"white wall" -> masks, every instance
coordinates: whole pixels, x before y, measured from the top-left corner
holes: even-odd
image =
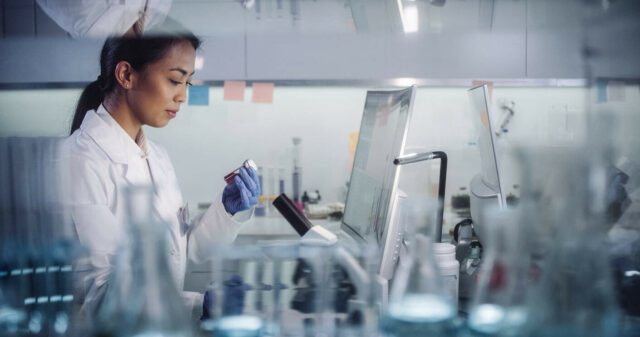
[[[172,157],[185,198],[193,208],[200,202],[209,202],[224,187],[223,176],[247,158],[252,158],[260,164],[269,167],[286,167],[287,194],[292,192],[290,182],[292,137],[302,137],[303,188],[312,190],[319,189],[327,202],[344,198],[345,183],[349,178],[348,134],[358,130],[367,88],[345,87],[276,87],[273,104],[251,104],[251,89],[247,89],[244,102],[223,102],[221,87],[211,87],[209,107],[184,106],[176,119],[163,129],[146,129],[149,138],[164,146]],[[513,185],[518,183],[516,166],[505,153],[518,144],[534,144],[544,146],[557,146],[581,140],[583,136],[582,128],[590,91],[582,88],[494,88],[493,101],[511,100],[515,102],[515,116],[509,126],[509,132],[499,138],[498,144],[503,151],[502,165],[508,193],[513,191]],[[444,87],[440,88],[420,88],[417,93],[407,144],[409,150],[443,150],[449,155],[447,195],[458,192],[459,188],[467,185],[472,176],[479,171],[479,157],[475,146],[468,143],[475,141],[474,131],[467,116],[467,92],[465,88]],[[13,136],[66,135],[79,91],[75,89],[53,90],[0,90],[0,136]],[[613,104],[620,110],[636,114],[640,93],[637,86],[627,86],[625,101]],[[622,123],[622,134],[616,133],[619,142],[637,138],[634,134],[635,127]],[[407,174],[421,176],[424,166],[405,170]],[[494,120],[501,121],[501,110],[494,108]]]

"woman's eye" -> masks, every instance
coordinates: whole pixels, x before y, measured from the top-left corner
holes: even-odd
[[[188,86],[192,86],[193,84],[190,82],[186,82],[187,87]]]
[[[170,82],[175,85],[183,84],[181,83],[183,82],[173,80],[170,79]]]

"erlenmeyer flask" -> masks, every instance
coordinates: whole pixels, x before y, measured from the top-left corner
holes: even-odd
[[[450,336],[454,331],[453,321],[457,313],[457,307],[442,288],[441,281],[433,257],[432,247],[433,243],[430,238],[421,234],[416,234],[409,245],[409,253],[407,257],[401,260],[397,269],[391,289],[388,308],[385,316],[381,320],[381,329],[388,336]]]
[[[111,276],[109,286],[98,315],[96,328],[98,336],[136,336],[173,337],[190,335],[186,315],[187,311],[178,290],[168,264],[165,240],[167,228],[164,222],[158,221],[152,209],[153,188],[144,186],[130,187],[127,192],[128,202],[127,244],[120,251],[116,265],[116,270]]]
[[[530,279],[531,273],[530,251],[528,241],[528,237],[525,233],[528,223],[522,222],[523,216],[517,216],[516,212],[496,209],[485,215],[482,223],[485,228],[484,246],[486,250],[468,317],[468,325],[469,333],[474,336],[518,336],[522,331],[527,319],[526,295],[528,286],[532,283]]]
[[[548,238],[541,278],[528,300],[530,308],[527,332],[535,336],[618,336],[620,332],[620,312],[614,291],[608,255],[608,248],[605,243],[605,219],[602,205],[593,202],[594,197],[603,193],[599,190],[597,166],[589,163],[588,157],[579,155],[579,150],[572,153],[560,153],[558,157],[545,152],[545,160],[555,164],[552,169],[534,166],[538,173],[543,175],[547,189],[541,198],[541,225],[548,226],[551,234]],[[531,162],[541,162],[539,156]]]

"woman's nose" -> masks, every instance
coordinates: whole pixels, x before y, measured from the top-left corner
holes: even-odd
[[[174,98],[174,101],[178,103],[183,103],[186,101],[187,91],[187,87],[186,85],[180,89],[177,93]]]

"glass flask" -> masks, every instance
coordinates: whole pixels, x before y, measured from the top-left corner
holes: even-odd
[[[266,259],[260,248],[254,245],[219,245],[212,248],[212,257],[211,262],[213,282],[209,287],[210,295],[213,300],[209,304],[209,317],[201,323],[201,328],[204,333],[218,337],[258,337],[267,335],[268,331],[276,330],[271,321],[273,308],[268,304],[268,294],[272,294],[273,284],[269,277],[272,273],[273,267]]]
[[[148,186],[136,186],[128,188],[126,194],[128,208],[125,243],[118,254],[115,269],[111,275],[106,293],[96,319],[96,336],[133,336],[174,337],[190,335],[186,313],[190,312],[185,308],[168,263],[167,246],[165,240],[168,228],[153,212],[152,204],[154,189]]]
[[[598,163],[591,158],[599,156],[599,151],[588,152],[572,149],[561,149],[556,153],[545,152],[542,156],[531,156],[528,165],[529,171],[524,172],[525,177],[538,176],[537,181],[529,181],[527,185],[540,186],[536,199],[540,231],[538,235],[546,240],[542,250],[542,276],[528,298],[529,314],[526,331],[530,336],[606,336],[619,336],[621,320],[619,307],[614,290],[606,242],[606,227],[604,213],[604,205],[596,201],[603,193],[603,184],[597,183],[603,176]],[[550,162],[554,165],[541,166],[545,162]]]
[[[480,268],[479,275],[469,312],[467,323],[467,335],[474,336],[519,336],[526,323],[528,314],[526,303],[527,288],[534,282],[530,278],[532,274],[531,251],[526,230],[529,223],[524,221],[524,217],[513,211],[495,209],[484,216],[485,235],[483,242],[485,248],[484,259]],[[521,213],[526,207],[521,203]]]
[[[389,302],[385,316],[381,318],[381,329],[386,336],[450,336],[455,332],[454,321],[457,314],[457,307],[442,289],[441,280],[438,274],[433,256],[431,239],[423,234],[416,234],[409,245],[409,253],[407,257],[400,260],[391,288]]]

